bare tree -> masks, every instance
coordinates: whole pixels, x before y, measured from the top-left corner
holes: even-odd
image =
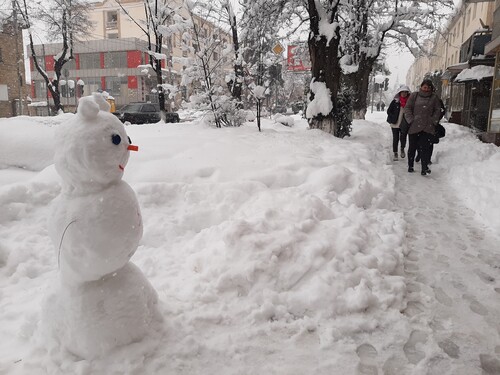
[[[419,2],[407,0],[398,0],[391,2],[380,0],[344,0],[341,11],[342,39],[340,50],[343,62],[345,81],[353,94],[353,111],[354,117],[364,119],[367,105],[368,90],[370,78],[376,63],[383,55],[384,49],[389,42],[396,43],[407,48],[415,55],[421,52],[426,52],[421,42],[434,33],[441,21],[454,7],[452,0],[431,0]]]
[[[167,65],[172,63],[171,48],[171,38],[174,33],[183,31],[187,26],[184,20],[178,15],[183,7],[173,0],[143,0],[144,12],[144,18],[136,19],[128,12],[127,8],[123,5],[127,1],[115,0],[122,10],[129,18],[135,24],[141,29],[147,39],[149,56],[149,64],[154,72],[156,79],[158,97],[162,121],[165,121],[166,116],[165,112],[171,111],[170,104],[170,100],[166,101],[166,95],[172,86],[172,82],[168,82],[163,64]],[[163,45],[166,40],[167,46]]]
[[[244,121],[243,114],[240,110],[240,101],[235,99],[230,84],[229,86],[232,95],[228,96],[228,82],[235,78],[230,73],[231,66],[229,62],[233,51],[231,44],[231,34],[225,31],[228,15],[227,10],[223,8],[223,2],[214,1],[213,3],[202,3],[202,2],[187,4],[191,27],[190,32],[183,35],[185,49],[193,56],[185,59],[183,79],[186,84],[192,84],[196,86],[196,101],[202,105],[207,105],[210,111],[212,120],[216,127],[231,126],[238,126]]]
[[[337,109],[337,96],[339,88],[340,76],[339,51],[340,37],[338,17],[339,5],[338,0],[278,0],[271,2],[263,0],[246,0],[242,2],[247,8],[246,13],[250,15],[255,14],[260,15],[254,19],[265,19],[272,25],[281,25],[294,30],[302,26],[306,28],[308,33],[308,47],[310,58],[312,79],[310,89],[310,103],[306,112],[310,127],[321,129],[336,136],[342,136],[337,127],[334,114]],[[250,33],[258,29],[250,22],[245,31]]]
[[[81,0],[55,0],[48,2],[32,4],[28,4],[26,0],[15,0],[15,5],[21,16],[27,29],[34,66],[43,78],[53,99],[55,112],[62,112],[64,109],[61,103],[61,97],[59,85],[63,67],[67,62],[74,58],[73,53],[73,45],[76,40],[87,34],[93,26],[88,17],[88,4]],[[34,47],[32,21],[35,19],[41,23],[46,29],[48,37],[52,40],[57,41],[62,41],[61,51],[54,58],[54,76],[50,78],[48,73],[39,62],[39,57]]]

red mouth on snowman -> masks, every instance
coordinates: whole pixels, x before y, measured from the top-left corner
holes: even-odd
[[[115,145],[119,145],[121,142],[121,137],[117,134],[113,134],[111,139],[113,144]],[[129,151],[138,151],[138,146],[131,144],[131,142],[130,137],[127,137],[129,142],[129,146],[128,144],[127,149]],[[120,163],[119,165],[119,169],[123,171],[124,171],[124,165],[123,167]]]

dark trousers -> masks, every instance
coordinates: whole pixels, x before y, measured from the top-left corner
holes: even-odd
[[[407,134],[403,132],[402,132],[400,128],[390,128],[392,129],[393,139],[393,151],[395,154],[398,150],[398,146],[399,140],[401,143],[401,149],[404,149],[406,146],[406,140]]]
[[[408,167],[413,167],[416,151],[418,150],[421,160],[422,170],[426,170],[428,166],[431,157],[432,151],[432,140],[433,136],[431,134],[424,132],[420,132],[418,133],[409,135],[408,163]]]

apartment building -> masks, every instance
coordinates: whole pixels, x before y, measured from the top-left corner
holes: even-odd
[[[91,38],[111,40],[122,38],[136,38],[147,41],[147,37],[140,25],[144,25],[145,16],[144,2],[140,0],[120,0],[122,8],[113,0],[107,0],[100,2],[94,3],[90,12],[90,18],[96,26]],[[166,56],[167,66],[170,71],[170,76],[174,78],[173,84],[182,80],[181,75],[185,67],[185,58],[194,56],[200,49],[196,42],[192,30],[188,30],[192,38],[183,38],[183,32],[179,31],[168,38],[164,37],[164,49]],[[222,59],[223,70],[227,72],[232,70],[231,60],[223,56],[225,50],[232,45],[232,37],[227,31],[219,27],[208,20],[194,14],[193,21],[200,31],[200,37],[219,41],[211,53],[210,62],[214,63]],[[166,2],[173,8],[177,8],[177,15],[187,19],[191,18],[183,4],[183,0],[170,0]],[[193,91],[193,87],[186,87],[184,96],[188,96]],[[217,77],[223,83],[225,76]]]
[[[481,133],[487,132],[492,78],[490,73],[494,62],[493,55],[485,53],[485,46],[491,39],[492,35],[494,3],[490,1],[475,1],[465,0],[440,31],[435,34],[432,45],[427,54],[422,54],[414,63],[408,72],[407,79],[413,89],[417,89],[423,77],[430,77],[434,79],[438,88],[438,93],[444,101],[447,108],[447,115],[450,121],[470,127]],[[478,71],[482,71],[483,77],[476,76]]]
[[[155,73],[146,66],[149,62],[149,58],[147,36],[138,24],[142,24],[145,18],[143,0],[121,0],[126,14],[114,0],[107,1],[93,3],[89,15],[94,27],[87,40],[75,43],[74,48],[75,59],[65,65],[63,71],[63,86],[59,87],[62,94],[61,103],[70,111],[75,106],[80,92],[86,95],[95,91],[106,91],[114,98],[117,107],[136,101],[156,101],[155,87],[157,83]],[[162,65],[165,83],[177,86],[181,89],[169,103],[168,107],[174,110],[179,108],[183,100],[187,100],[195,89],[196,84],[182,85],[182,73],[186,66],[185,58],[192,57],[199,49],[193,38],[187,41],[179,31],[170,38],[165,38],[162,51],[165,55]],[[231,44],[230,35],[210,22],[200,17],[194,18],[204,38],[212,37],[221,41],[210,57],[213,63],[221,59],[223,48]],[[61,51],[61,44],[36,45],[35,50],[41,64],[50,74],[54,63],[53,56]],[[43,79],[31,62],[32,80],[32,98],[36,101],[46,100],[47,92]],[[179,15],[185,18],[189,16],[185,10]],[[230,70],[229,60],[225,59],[226,68]],[[222,74],[220,80],[225,79]]]
[[[16,32],[12,23],[6,23],[0,26],[0,117],[10,117],[28,113],[25,104],[25,93],[26,89],[24,75],[25,75],[24,66],[21,62],[20,63],[23,49],[21,31]]]
[[[64,65],[60,84],[61,102],[68,111],[74,109],[80,96],[99,91],[105,91],[115,98],[116,106],[138,101],[148,101],[152,88],[156,85],[156,81],[139,66],[149,62],[149,56],[145,51],[147,47],[147,43],[136,38],[122,38],[124,39],[101,40],[94,40],[74,43],[74,59]],[[60,43],[40,45],[34,46],[38,61],[42,68],[51,76],[54,68],[54,56],[60,52],[62,47]],[[30,51],[30,61],[32,78],[31,97],[34,102],[45,101],[51,94],[47,92],[45,81],[34,66],[33,59]],[[38,111],[43,111],[45,107],[37,107]]]
[[[488,1],[476,2],[467,1],[461,5],[453,17],[448,20],[441,31],[437,32],[433,40],[427,42],[431,44],[427,54],[423,54],[414,61],[407,74],[407,81],[412,89],[418,88],[423,77],[430,73],[437,72],[445,72],[448,67],[461,63],[460,58],[460,52],[463,44],[476,32],[485,30],[493,25],[493,14],[494,6],[492,0]]]

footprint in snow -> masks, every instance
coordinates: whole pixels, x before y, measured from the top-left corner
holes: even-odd
[[[417,330],[412,331],[408,340],[404,346],[403,350],[409,362],[413,364],[418,364],[421,360],[425,358],[425,352],[417,347],[423,344],[427,341],[427,335],[425,332]]]
[[[448,296],[444,290],[438,287],[433,289],[435,290],[434,291],[436,299],[442,304],[448,306],[452,306],[453,302],[452,298]]]
[[[378,369],[377,371],[376,361],[378,352],[371,344],[365,343],[356,348],[356,352],[360,360],[357,367],[357,375],[378,375]]]
[[[438,345],[449,357],[454,358],[459,358],[460,352],[458,345],[457,345],[450,339],[446,339],[438,343]]]
[[[488,283],[493,283],[495,280],[495,278],[488,274],[484,272],[479,269],[475,269],[474,272],[483,282]]]

